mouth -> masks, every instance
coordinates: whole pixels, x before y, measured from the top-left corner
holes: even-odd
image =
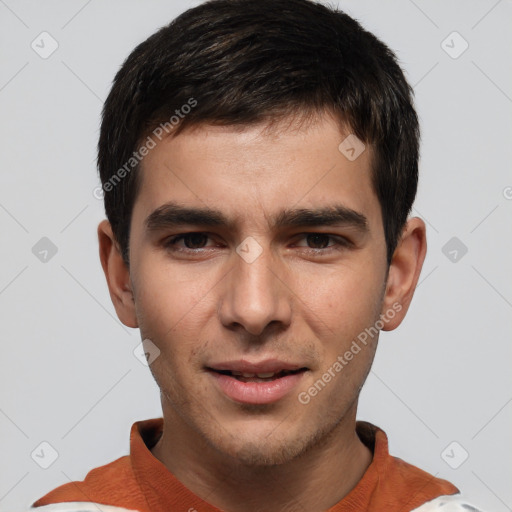
[[[231,376],[241,382],[267,382],[303,372],[308,369],[304,367],[296,370],[282,370],[275,372],[260,372],[256,373],[244,372],[233,370],[217,370],[209,367],[208,370],[223,375]]]
[[[268,404],[276,402],[282,399],[292,391],[301,381],[305,373],[310,370],[306,367],[298,367],[280,368],[275,364],[270,367],[262,368],[261,365],[254,365],[242,364],[243,368],[236,368],[206,367],[207,372],[213,379],[219,391],[226,397],[235,402],[249,404]]]

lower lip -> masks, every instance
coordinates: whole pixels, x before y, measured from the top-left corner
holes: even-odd
[[[266,404],[275,402],[286,396],[299,382],[305,372],[303,371],[272,380],[268,381],[254,382],[243,382],[231,376],[218,373],[214,371],[208,371],[216,380],[219,386],[225,395],[235,401],[248,404]]]

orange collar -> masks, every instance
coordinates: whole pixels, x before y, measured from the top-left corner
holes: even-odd
[[[156,418],[133,423],[130,436],[130,455],[122,457],[111,463],[90,471],[83,482],[73,482],[65,484],[52,491],[34,503],[35,507],[59,502],[86,501],[127,508],[144,512],[166,512],[170,510],[195,510],[199,512],[221,512],[220,510],[202,500],[180,482],[150,451],[158,440],[163,430],[163,418]],[[384,510],[409,511],[439,496],[459,493],[458,489],[449,482],[439,479],[400,459],[389,455],[387,436],[381,429],[367,422],[357,421],[356,431],[362,441],[373,453],[373,460],[363,477],[351,492],[326,512],[380,512]]]

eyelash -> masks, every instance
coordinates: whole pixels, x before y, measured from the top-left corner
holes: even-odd
[[[337,251],[353,246],[353,243],[344,237],[332,235],[326,233],[316,232],[301,233],[301,238],[317,235],[328,238],[329,242],[334,241],[333,245],[323,248],[319,248],[299,247],[303,250],[311,254],[312,253],[316,255],[320,253],[329,253],[334,250]],[[184,247],[176,247],[176,244],[181,240],[183,240],[192,235],[206,235],[211,241],[211,236],[205,232],[188,232],[166,239],[163,244],[165,248],[173,252],[179,252],[189,254],[197,254],[210,247],[204,247],[196,249],[192,249]]]

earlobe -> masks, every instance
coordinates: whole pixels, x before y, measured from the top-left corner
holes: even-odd
[[[421,219],[415,217],[408,220],[393,256],[389,269],[381,316],[386,316],[387,320],[382,330],[392,330],[399,326],[406,314],[412,299],[422,268],[426,253],[426,225]],[[393,310],[393,315],[387,315]]]
[[[120,249],[114,235],[110,224],[107,220],[103,220],[98,226],[99,255],[102,266],[107,282],[111,299],[113,303],[120,321],[127,326],[134,328],[138,327],[133,294],[130,282],[130,274],[129,269],[122,257]]]

